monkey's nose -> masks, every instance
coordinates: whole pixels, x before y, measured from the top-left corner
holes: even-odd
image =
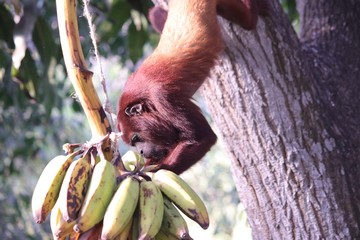
[[[145,152],[144,150],[140,150],[140,154],[145,158],[148,159],[146,158],[151,158],[151,153],[149,152]]]

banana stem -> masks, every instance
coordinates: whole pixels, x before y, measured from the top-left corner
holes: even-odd
[[[100,139],[110,132],[111,134],[111,127],[109,122],[93,84],[92,79],[93,73],[87,69],[87,65],[85,61],[80,42],[76,10],[76,0],[56,0],[56,4],[59,30],[63,55],[69,79],[70,79],[87,118],[92,132],[92,138],[96,140]],[[102,148],[106,159],[110,161],[112,158],[113,153],[110,145],[111,143],[109,139],[104,142],[104,144]]]

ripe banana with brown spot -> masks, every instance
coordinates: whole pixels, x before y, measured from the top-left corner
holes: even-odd
[[[201,199],[195,192],[184,180],[174,173],[167,170],[162,169],[152,174],[149,172],[149,176],[151,176],[152,180],[163,193],[187,216],[198,223],[203,229],[207,229],[209,225],[209,218],[208,213],[206,207]]]
[[[132,219],[138,202],[139,196],[139,181],[133,177],[129,176],[121,182],[112,199],[106,210],[103,221],[103,227],[101,237],[102,240],[110,239],[114,239],[118,235],[128,226]]]
[[[66,238],[73,230],[73,226],[75,225],[75,221],[73,221],[69,223],[65,221],[63,217],[58,204],[56,203],[50,214],[50,225],[53,236],[53,238],[57,240],[60,239],[66,239]]]
[[[59,194],[60,188],[68,168],[72,162],[74,157],[78,153],[75,153],[64,156],[62,155],[57,156],[51,160],[49,162],[46,166],[42,172],[40,176],[33,192],[32,199],[32,214],[35,222],[40,223],[44,222],[47,216],[56,203]]]
[[[161,229],[164,233],[168,235],[172,235],[178,239],[185,240],[192,240],[191,236],[190,238],[188,227],[187,224],[185,220],[179,211],[165,195],[164,198],[164,214]]]
[[[80,234],[78,238],[74,239],[69,238],[71,239],[69,240],[99,240],[101,235],[102,227],[102,223],[100,222],[85,232],[81,233]]]
[[[66,174],[62,184],[60,192],[58,201],[59,207],[64,219],[68,222],[72,221],[76,219],[83,203],[87,189],[88,189],[92,171],[92,167],[89,160],[89,156],[84,156],[73,162],[70,166]]]
[[[89,187],[87,192],[81,209],[78,216],[74,230],[77,232],[84,232],[88,230],[98,223],[103,219],[106,209],[111,200],[114,193],[115,188],[116,184],[116,170],[112,163],[104,159],[101,159],[100,162],[95,165],[92,175]]]
[[[161,192],[157,186],[151,181],[142,181],[140,184],[140,190],[139,207],[140,211],[139,232],[139,240],[148,240],[153,239],[160,230],[163,217],[164,210],[163,197]]]

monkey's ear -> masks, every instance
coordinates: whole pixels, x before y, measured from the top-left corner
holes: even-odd
[[[139,104],[136,104],[132,106],[130,106],[125,109],[125,114],[129,116],[141,115],[143,112],[143,107],[141,103],[137,103]]]
[[[157,5],[149,10],[148,17],[153,27],[158,33],[162,33],[167,17],[167,11]]]

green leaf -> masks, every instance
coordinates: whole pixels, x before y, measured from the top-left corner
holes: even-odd
[[[45,74],[47,72],[52,58],[58,59],[59,57],[59,53],[60,49],[58,44],[56,44],[53,34],[54,34],[50,27],[48,22],[42,17],[41,16],[37,18],[37,19],[33,33],[33,41],[40,55],[41,61],[43,65]]]
[[[139,30],[137,30],[134,24],[135,23],[132,23],[129,28],[128,35],[128,40],[127,44],[128,56],[133,62],[136,62],[139,58],[143,56],[143,47],[146,42],[148,42],[149,38],[148,33],[142,28]]]
[[[118,28],[122,26],[130,17],[130,11],[131,9],[127,1],[123,0],[115,0],[112,5],[111,8],[111,9],[107,16],[108,16],[108,18],[113,24],[113,26]]]
[[[14,48],[13,37],[14,26],[14,22],[10,12],[6,9],[4,4],[0,4],[0,26],[3,26],[1,27],[0,28],[0,39],[4,41],[8,44],[9,48]]]

